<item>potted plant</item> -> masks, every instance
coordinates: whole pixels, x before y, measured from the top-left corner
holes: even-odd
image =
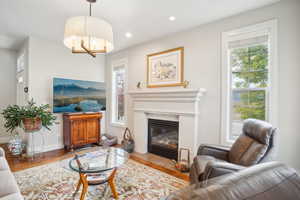
[[[46,129],[50,130],[49,126],[53,125],[54,121],[57,118],[50,112],[50,108],[49,104],[37,106],[33,99],[25,106],[11,105],[4,109],[1,114],[2,114],[5,120],[5,122],[4,126],[7,130],[7,131],[12,133],[17,127],[21,127],[23,128],[25,132],[32,132],[37,131],[41,129],[41,127],[45,127]]]

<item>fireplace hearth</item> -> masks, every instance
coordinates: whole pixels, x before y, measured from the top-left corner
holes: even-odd
[[[176,121],[171,121],[152,119],[148,119],[148,152],[168,158],[172,159],[177,160],[178,152],[178,137],[179,123]]]

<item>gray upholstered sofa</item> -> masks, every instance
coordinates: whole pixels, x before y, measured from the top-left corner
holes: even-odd
[[[201,182],[205,180],[226,174],[238,171],[250,166],[265,162],[274,160],[274,143],[276,135],[276,128],[273,128],[272,125],[264,121],[253,119],[248,119],[244,121],[242,133],[232,146],[231,148],[215,145],[201,145],[198,150],[198,152],[191,167],[190,175],[190,179],[191,183]]]
[[[10,170],[9,166],[5,157],[5,153],[3,149],[1,147],[0,149],[0,200],[22,200],[24,199],[21,194],[17,184],[13,175],[11,171]]]
[[[300,199],[300,175],[296,170],[278,162],[269,162],[267,163],[259,164],[242,170],[238,172],[228,174],[202,182],[190,186],[174,193],[165,199],[168,200],[247,200],[296,200]]]

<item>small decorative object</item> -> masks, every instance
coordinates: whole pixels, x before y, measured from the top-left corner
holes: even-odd
[[[107,134],[104,134],[101,136],[100,145],[103,146],[112,146],[117,144],[117,138],[118,137]]]
[[[139,89],[141,88],[142,83],[140,82],[138,82],[136,87]]]
[[[139,81],[136,86],[138,88],[136,89],[141,89],[146,87],[146,83],[141,81]]]
[[[148,55],[147,58],[147,87],[149,88],[160,87],[183,86],[183,78],[184,56],[184,50],[183,46],[178,48],[172,49],[165,51]]]
[[[182,172],[188,172],[190,169],[190,150],[186,148],[180,148],[179,151],[178,160],[179,161],[175,162],[175,168]],[[187,157],[185,158],[182,157],[182,152],[185,151],[187,152]]]
[[[8,148],[12,155],[15,156],[21,155],[25,146],[25,144],[23,144],[21,138],[19,138],[16,134],[13,139],[9,141],[8,146]]]
[[[124,132],[123,139],[121,145],[122,143],[122,148],[129,153],[132,153],[134,150],[134,146],[135,146],[134,142],[133,137],[129,128],[126,128]]]
[[[28,93],[29,90],[28,87],[25,87],[24,90],[25,93]]]
[[[25,106],[20,106],[16,105],[10,106],[3,110],[2,114],[5,120],[5,122],[4,127],[8,130],[6,131],[11,133],[18,127],[19,127],[23,128],[25,132],[32,132],[37,131],[41,129],[41,127],[45,127],[46,129],[50,130],[49,126],[53,125],[56,118],[49,110],[50,106],[47,104],[48,105],[43,105],[37,106],[33,99]]]
[[[186,88],[189,86],[190,82],[186,80],[183,82],[183,87]]]

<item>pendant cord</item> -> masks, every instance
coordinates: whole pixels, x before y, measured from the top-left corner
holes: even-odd
[[[89,16],[92,16],[92,3],[90,3],[89,8]]]
[[[89,6],[89,15],[91,18],[92,14],[92,4],[90,1]],[[91,46],[91,38],[89,34],[88,36],[88,47],[90,50]]]

